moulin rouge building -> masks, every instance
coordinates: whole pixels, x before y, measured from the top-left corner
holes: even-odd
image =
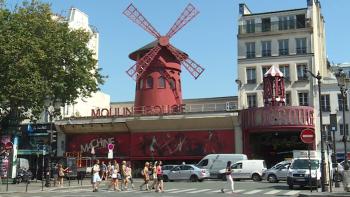
[[[314,108],[310,106],[290,105],[291,76],[292,70],[286,74],[286,68],[279,66],[267,62],[283,57],[261,57],[266,68],[261,74],[262,84],[252,85],[256,70],[257,57],[251,58],[253,48],[249,46],[249,50],[239,48],[239,58],[245,53],[250,56],[239,59],[238,66],[239,77],[236,81],[239,87],[238,97],[228,97],[193,99],[182,100],[181,83],[181,72],[184,67],[196,80],[205,69],[194,61],[184,52],[176,48],[169,43],[169,39],[199,13],[190,3],[178,20],[166,35],[161,35],[132,4],[123,13],[157,39],[129,55],[136,63],[127,71],[128,75],[136,81],[135,102],[111,103],[109,108],[92,109],[91,117],[65,119],[55,122],[57,128],[62,135],[58,140],[58,152],[77,153],[84,157],[92,157],[91,151],[93,147],[96,157],[107,159],[107,144],[114,144],[114,158],[121,160],[129,160],[138,165],[150,160],[162,160],[167,163],[194,162],[199,161],[203,156],[213,153],[245,153],[252,159],[265,159],[269,165],[292,156],[292,150],[306,148],[299,138],[300,132],[306,128],[315,129],[315,115]],[[253,14],[242,4],[239,11],[242,15],[238,39],[240,43],[248,42],[252,35],[260,35],[274,36],[277,30],[273,28],[272,20],[279,19],[271,15],[285,14],[290,11],[273,12],[264,14]],[[285,32],[296,31],[309,32],[306,13],[308,9],[317,13],[318,7],[308,0],[308,8],[302,9],[290,10],[304,25],[300,24],[293,29],[286,28]],[[246,20],[256,20],[262,15],[271,21],[264,19],[266,29],[262,33],[256,32],[246,33]],[[306,62],[313,62],[307,48],[303,54],[296,54],[295,57],[304,58]],[[309,81],[301,81],[297,83],[308,84],[307,92],[313,86],[309,86]],[[303,39],[298,40],[303,47]],[[317,71],[316,67],[312,67],[311,71]],[[294,56],[288,56],[291,62]],[[315,141],[314,148],[318,147]],[[248,29],[251,30],[251,24]]]

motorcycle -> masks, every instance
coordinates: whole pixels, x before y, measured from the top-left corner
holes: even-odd
[[[20,167],[17,171],[16,178],[15,177],[14,182],[18,184],[22,182],[29,182],[32,178],[33,175],[32,175],[31,171],[21,168]]]

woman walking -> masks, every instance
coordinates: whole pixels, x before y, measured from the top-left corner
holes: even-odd
[[[64,169],[62,165],[63,164],[58,164],[57,171],[58,177],[57,182],[58,180],[58,186],[63,187],[63,180],[65,175],[65,171],[68,169]]]
[[[132,171],[131,164],[129,161],[126,166],[126,174],[128,182],[130,182],[132,189],[134,189],[133,179],[132,176]]]
[[[157,187],[158,183],[157,179],[156,166],[159,164],[157,163],[159,162],[155,161],[154,166],[151,167],[151,174],[153,181],[153,182],[150,188],[153,189],[155,189],[157,192]]]
[[[157,164],[156,168],[157,182],[156,192],[164,192],[164,185],[163,178],[162,165],[162,161],[159,161]]]
[[[119,170],[117,169],[118,167],[119,169],[118,165],[117,168],[115,167],[117,165],[119,164],[117,162],[116,164],[116,160],[113,167],[110,168],[112,169],[111,172],[111,176],[112,180],[111,181],[111,185],[112,185],[114,190],[116,191],[120,191],[119,187],[118,186],[118,172]]]
[[[228,161],[227,164],[225,172],[226,178],[227,181],[225,185],[221,190],[222,193],[226,192],[223,190],[226,188],[231,189],[232,193],[234,193],[234,184],[232,176],[231,161]]]
[[[144,183],[141,185],[140,186],[140,190],[142,190],[143,186],[146,185],[146,189],[148,192],[149,188],[149,184],[148,186],[149,178],[150,178],[149,175],[149,162],[145,162],[145,165],[142,171],[141,172],[142,176],[143,174],[144,179]]]

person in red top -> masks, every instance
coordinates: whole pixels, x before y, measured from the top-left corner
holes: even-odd
[[[157,162],[156,170],[157,178],[156,192],[164,192],[163,174],[162,169],[162,161],[158,161],[160,162]]]

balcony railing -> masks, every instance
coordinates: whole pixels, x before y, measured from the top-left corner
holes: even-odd
[[[255,58],[256,57],[255,52],[247,52],[246,54],[246,58]]]
[[[306,47],[302,47],[300,48],[296,48],[296,54],[306,54],[307,52],[307,51]]]
[[[271,55],[271,50],[262,50],[262,57],[270,57]]]
[[[282,55],[289,55],[289,50],[287,49],[279,49],[279,53],[280,57]]]
[[[268,23],[259,23],[244,25],[239,25],[239,34],[248,34],[266,32],[274,32],[290,30],[297,29],[301,29],[310,27],[310,25],[304,21],[290,20],[284,20],[282,21],[276,21]]]

